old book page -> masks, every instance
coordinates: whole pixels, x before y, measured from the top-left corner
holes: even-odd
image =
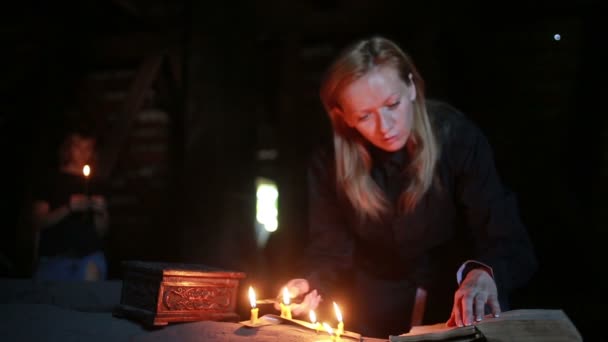
[[[497,319],[490,316],[472,326],[464,327],[447,327],[445,323],[423,326],[413,327],[409,333],[396,336],[390,336],[389,341],[394,342],[419,341],[476,341],[480,340],[505,342],[510,341],[549,341],[553,342],[582,341],[582,337],[574,325],[562,310],[524,309],[504,312]]]
[[[481,333],[477,330],[475,326],[455,327],[448,327],[444,322],[432,325],[426,325],[413,327],[408,333],[397,336],[390,336],[389,339],[392,342],[421,341],[474,341],[477,339],[481,338]]]

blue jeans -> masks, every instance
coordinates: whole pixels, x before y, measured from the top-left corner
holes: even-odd
[[[49,256],[41,256],[39,262],[37,269],[34,275],[34,279],[41,280],[55,280],[82,281],[86,280],[87,265],[92,262],[94,263],[99,271],[100,276],[99,280],[105,280],[107,277],[107,265],[105,256],[103,252],[99,251],[80,258],[58,256],[51,257]]]

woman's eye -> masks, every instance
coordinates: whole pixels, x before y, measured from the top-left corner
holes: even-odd
[[[400,103],[400,101],[396,101],[396,102],[390,104],[387,106],[391,109],[394,109],[398,107]]]
[[[366,121],[368,118],[369,120],[370,115],[371,114],[365,114],[361,116],[360,116],[358,120],[361,121],[359,122]]]

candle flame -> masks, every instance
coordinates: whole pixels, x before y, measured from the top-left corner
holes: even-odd
[[[344,321],[343,320],[342,314],[338,306],[334,301],[333,304],[336,316],[338,321],[340,322]]]
[[[86,166],[85,164],[82,170],[84,176],[87,177],[90,175],[91,168],[90,167],[87,163]]]
[[[283,290],[283,302],[285,305],[289,305],[290,303],[290,295],[288,290],[287,287],[284,287]]]
[[[254,290],[250,285],[249,290],[249,298],[252,309],[256,307],[256,298]]]
[[[309,315],[311,323],[315,324],[317,320],[316,315],[314,311],[315,310],[310,310]]]
[[[333,330],[329,325],[328,323],[324,322],[322,324],[326,331],[331,335],[333,335]]]

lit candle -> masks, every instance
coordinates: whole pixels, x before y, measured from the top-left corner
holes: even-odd
[[[330,327],[328,323],[324,322],[322,323],[324,324],[322,324],[325,329],[328,333],[332,339],[333,341],[334,335],[333,337],[334,332],[332,328]]]
[[[317,322],[317,318],[315,313],[314,310],[310,310],[309,315],[311,323],[314,325],[316,333],[318,333],[319,330],[321,326],[321,322]]]
[[[82,171],[85,178],[85,195],[88,196],[89,194],[89,178],[91,171],[91,169],[89,165],[87,164],[83,167]]]
[[[337,320],[338,320],[338,325],[336,333],[337,337],[339,338],[342,333],[343,335],[344,330],[344,326],[343,319],[341,312],[338,306],[334,301],[333,304]]]
[[[255,292],[253,291],[253,287],[249,286],[249,303],[251,303],[251,324],[255,324],[258,320],[258,308],[256,308],[255,297]]]
[[[283,287],[283,301],[280,305],[281,311],[281,317],[287,319],[292,319],[290,307],[290,296],[287,287]]]
[[[258,314],[259,308],[256,307],[256,298],[255,293],[252,287],[250,285],[249,290],[249,298],[252,309],[251,310],[251,314],[250,321],[251,319],[251,324],[255,324],[257,322],[258,318]]]

